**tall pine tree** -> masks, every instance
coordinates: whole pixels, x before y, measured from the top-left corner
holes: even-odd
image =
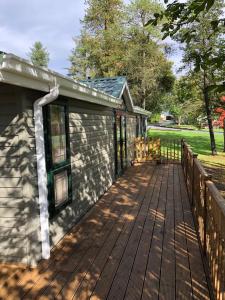
[[[155,110],[159,109],[159,101],[161,96],[172,88],[174,78],[171,69],[172,64],[167,60],[164,51],[164,46],[159,42],[160,32],[150,25],[145,28],[145,24],[149,18],[162,9],[161,5],[153,0],[133,0],[129,6],[125,7],[122,0],[86,0],[87,7],[85,16],[83,20],[83,28],[80,36],[75,41],[75,46],[70,57],[71,65],[69,72],[75,78],[81,79],[88,76],[93,77],[106,77],[122,75],[127,76],[130,85],[133,98],[136,104],[140,105],[144,108]]]
[[[123,36],[123,28],[124,26],[122,22],[123,10],[123,1],[119,0],[86,0],[85,2],[87,7],[83,21],[83,28],[80,37],[74,39],[75,46],[70,57],[71,65],[69,72],[73,77],[84,78],[88,76],[102,77],[113,76],[118,74],[122,68],[123,45],[124,47]]]
[[[127,40],[125,58],[125,70],[131,86],[131,91],[136,103],[143,107],[156,112],[160,107],[159,105],[160,99],[165,93],[171,90],[175,79],[171,71],[172,64],[166,59],[165,52],[165,46],[160,41],[161,34],[160,30],[151,25],[145,26],[146,22],[155,14],[162,10],[162,6],[154,0],[133,0],[127,8],[127,19],[128,23],[127,30]]]

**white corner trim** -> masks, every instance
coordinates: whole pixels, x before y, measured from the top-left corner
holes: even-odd
[[[42,256],[43,259],[48,259],[50,256],[50,250],[49,229],[49,225],[48,202],[47,177],[45,154],[44,133],[43,116],[43,112],[42,110],[43,106],[53,101],[57,98],[59,94],[59,89],[56,85],[48,94],[43,97],[36,100],[33,105],[34,109],[35,134],[36,149],[37,163],[38,187],[39,197],[40,221],[41,231]]]

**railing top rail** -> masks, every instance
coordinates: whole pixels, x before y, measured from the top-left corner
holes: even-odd
[[[195,154],[191,148],[191,147],[186,141],[182,140],[183,142],[184,148],[185,146],[191,155],[191,156],[198,155],[196,154]]]
[[[199,171],[204,178],[208,180],[211,180],[211,175],[207,173],[207,172],[202,165],[200,161],[196,158],[194,158],[195,162],[195,164],[197,167]]]
[[[217,203],[222,212],[224,217],[225,217],[225,203],[224,199],[215,185],[211,180],[207,180],[206,183],[206,185],[207,187],[210,192],[210,193],[213,198]]]
[[[203,166],[197,157],[198,155],[194,153],[188,144],[184,140],[183,143],[184,147],[186,147],[188,152],[189,152],[189,153],[193,158],[195,162],[195,164],[197,167],[202,176],[207,180],[211,180],[211,175],[209,174],[208,173]]]

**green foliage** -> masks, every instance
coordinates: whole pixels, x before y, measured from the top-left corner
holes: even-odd
[[[169,110],[175,117],[180,125],[182,123],[187,124],[198,125],[197,119],[203,112],[202,91],[195,82],[196,78],[189,76],[183,76],[178,79],[175,83],[172,93],[171,93],[164,98],[164,102],[163,107],[164,110]]]
[[[106,77],[118,75],[121,75],[121,70],[123,66],[123,52],[125,46],[123,40],[124,28],[124,24],[122,23],[123,3],[121,0],[88,0],[86,3],[87,7],[85,16],[82,22],[83,28],[79,37],[74,40],[75,46],[70,57],[71,65],[69,70],[69,74],[76,78],[84,78],[88,76],[95,77]]]
[[[212,107],[211,98],[215,97],[210,89],[210,86],[219,86],[221,92],[221,81],[224,77],[225,55],[225,50],[224,27],[222,23],[223,19],[224,0],[189,0],[185,2],[181,2],[176,0],[169,4],[167,4],[166,10],[153,19],[146,23],[146,25],[151,24],[157,25],[159,20],[165,17],[165,22],[163,23],[162,30],[164,37],[170,36],[175,39],[184,44],[184,55],[183,60],[185,67],[189,69],[189,73],[197,74],[199,78],[199,85],[202,90],[202,92],[209,129],[211,144],[212,155],[216,155],[216,147],[212,123]],[[165,4],[169,1],[165,0]]]
[[[160,120],[160,114],[159,113],[155,113],[151,115],[150,120],[151,123],[158,123]]]
[[[127,16],[128,20],[127,37],[128,37],[125,56],[125,71],[130,83],[132,96],[133,96],[135,103],[152,111],[156,112],[160,110],[159,107],[160,100],[164,94],[170,91],[173,85],[175,79],[171,69],[172,63],[167,60],[164,53],[164,48],[165,46],[156,42],[160,37],[160,30],[155,28],[154,26],[150,26],[145,27],[145,24],[149,17],[160,11],[162,8],[160,4],[154,1],[148,0],[134,0],[127,8]]]
[[[224,66],[225,50],[224,28],[222,27],[216,29],[218,30],[214,30],[211,25],[213,22],[217,22],[218,18],[223,15],[224,0],[217,0],[217,2],[211,7],[210,11],[206,11],[199,13],[198,17],[198,21],[194,21],[185,26],[182,27],[179,32],[175,37],[178,41],[182,43],[186,42],[184,47],[185,53],[183,61],[186,65],[191,63],[197,73],[201,70],[210,71],[211,75],[217,80],[217,78],[221,73],[220,69]],[[185,38],[188,36],[188,39]]]
[[[184,25],[194,22],[194,21],[199,22],[199,15],[203,12],[207,12],[219,1],[215,0],[191,0],[184,2],[180,2],[175,0],[168,4],[168,0],[164,0],[164,2],[167,6],[166,5],[166,10],[154,15],[154,18],[148,20],[147,25],[152,24],[156,26],[158,22],[164,19],[162,26],[162,32],[164,32],[164,38],[169,36],[173,37]],[[211,26],[213,30],[217,30],[220,25],[224,22],[224,18],[220,17],[222,18],[215,20],[211,22]],[[188,35],[186,37],[188,40]]]
[[[191,25],[195,24],[195,28],[192,30],[187,30],[182,33],[181,41],[188,44],[191,40],[195,39],[196,33],[199,26],[202,26],[203,16],[204,16],[207,23],[208,33],[207,39],[210,40],[215,33],[219,32],[224,31],[224,26],[225,18],[223,17],[223,13],[217,14],[216,18],[215,13],[216,8],[220,8],[224,7],[224,1],[218,0],[190,0],[185,2],[176,0],[168,4],[168,0],[164,0],[164,3],[167,4],[166,9],[160,13],[156,15],[146,23],[146,27],[150,24],[157,26],[156,25],[163,21],[162,28],[163,37],[164,39],[169,36],[172,38],[181,32],[184,28],[188,29]],[[198,70],[201,66],[202,68],[202,63],[207,64],[212,64],[218,67],[222,67],[225,59],[225,52],[217,51],[217,53],[213,52],[209,47],[202,55],[196,53],[195,60],[195,65]],[[210,20],[206,17],[210,15]]]
[[[175,79],[171,69],[172,63],[168,61],[165,55],[165,50],[166,46],[158,42],[161,35],[160,30],[151,25],[144,27],[147,20],[155,14],[161,11],[162,6],[153,0],[133,0],[129,5],[125,7],[122,1],[116,0],[103,1],[89,0],[87,4],[86,14],[83,21],[83,28],[80,36],[75,40],[75,46],[70,57],[71,65],[69,72],[74,78],[82,79],[88,76],[95,77],[106,77],[122,75],[127,76],[131,90],[132,97],[135,103],[153,111],[159,111],[159,103],[162,96],[171,90]]]
[[[44,47],[43,46],[41,42],[37,41],[38,42],[35,42],[33,46],[30,49],[30,53],[29,51],[28,56],[32,63],[36,66],[44,67],[48,67],[49,59],[49,54],[46,48]]]

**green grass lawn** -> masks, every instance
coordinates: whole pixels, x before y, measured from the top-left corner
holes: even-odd
[[[221,162],[219,157],[222,156],[225,160],[225,155],[223,152],[223,135],[221,134],[215,134],[216,139],[217,149],[219,155],[217,156],[212,157],[211,155],[210,144],[209,133],[205,132],[198,133],[191,131],[187,131],[181,130],[181,131],[159,130],[151,130],[153,129],[149,130],[148,134],[153,137],[160,137],[161,139],[174,140],[181,140],[183,137],[186,141],[191,147],[194,153],[195,153],[199,154],[199,158],[201,159],[208,160],[214,159],[216,161]]]
[[[209,132],[202,132],[198,133],[191,131],[179,130],[181,131],[161,130],[150,129],[147,134],[152,137],[158,137],[164,140],[181,140],[183,137],[191,147],[194,153],[198,154],[198,157],[202,162],[205,167],[209,173],[213,175],[215,182],[220,190],[224,193],[222,193],[225,197],[225,153],[223,153],[223,134],[215,133],[216,142],[218,154],[217,156],[211,156]]]

